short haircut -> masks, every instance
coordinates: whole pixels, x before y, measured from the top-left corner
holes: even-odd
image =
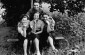
[[[39,14],[40,17],[40,13],[39,12],[35,12],[33,16],[36,14]]]
[[[51,19],[52,19],[52,16],[48,15],[50,14],[45,13],[44,12],[42,16],[43,18],[45,14],[46,15]]]
[[[29,18],[28,17],[27,15],[24,15],[23,18],[25,17]]]
[[[28,20],[28,16],[26,14],[22,14],[20,17],[20,21],[19,19],[20,22],[24,17],[27,17]]]
[[[40,16],[40,13],[38,12],[33,13],[35,14],[39,14]]]
[[[36,1],[32,4],[34,5],[34,3],[38,3],[40,2]]]
[[[47,15],[49,16],[49,14],[45,13],[43,13],[42,16]]]
[[[27,17],[27,18],[29,17],[25,14],[22,14],[20,18]]]
[[[32,15],[34,16],[34,14],[38,13],[39,15],[39,19],[43,18],[42,17],[42,14],[40,12],[36,12]]]

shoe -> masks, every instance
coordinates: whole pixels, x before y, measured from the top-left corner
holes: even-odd
[[[23,54],[26,55],[28,54]]]
[[[38,51],[33,55],[41,55],[39,51]]]

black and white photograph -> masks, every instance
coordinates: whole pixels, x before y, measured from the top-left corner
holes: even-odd
[[[85,0],[0,0],[0,55],[85,55]]]

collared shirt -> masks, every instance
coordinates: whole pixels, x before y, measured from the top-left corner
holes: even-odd
[[[41,9],[37,10],[36,10],[33,8],[29,10],[26,14],[29,18],[28,19],[32,21],[33,19],[34,13],[39,12],[39,13],[43,13],[43,11]]]
[[[44,22],[41,20],[36,20],[38,21],[34,20],[30,22],[30,26],[32,30],[33,33],[40,31],[42,31],[40,30],[44,28]],[[35,21],[36,21],[36,22],[35,23]]]

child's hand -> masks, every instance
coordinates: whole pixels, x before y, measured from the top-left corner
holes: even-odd
[[[46,22],[49,26],[50,24],[50,23],[47,19]]]

